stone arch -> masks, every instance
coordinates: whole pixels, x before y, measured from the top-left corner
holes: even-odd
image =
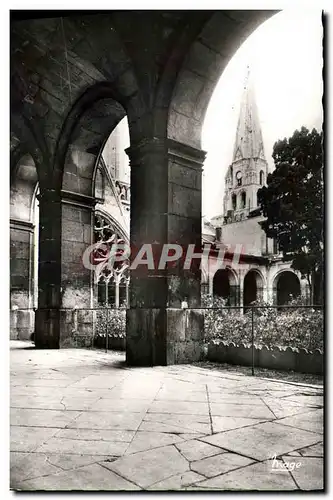
[[[263,275],[260,270],[253,268],[248,271],[244,278],[243,293],[243,303],[244,307],[249,306],[253,302],[259,300],[263,298],[263,290],[265,285],[265,281]]]
[[[67,118],[59,142],[55,157],[55,170],[57,174],[57,182],[63,191],[68,191],[91,197],[93,196],[95,167],[99,162],[103,148],[109,136],[124,116],[126,103],[122,96],[114,89],[112,85],[105,82],[101,82],[92,86],[77,100]]]
[[[38,251],[37,243],[38,239],[38,219],[35,218],[36,194],[38,187],[38,179],[36,166],[33,157],[28,153],[20,154],[23,150],[19,148],[11,159],[10,212],[10,301],[12,310],[11,315],[11,339],[29,339],[34,329],[34,316],[33,309],[36,305],[37,295],[37,284],[36,277],[37,273]]]
[[[291,299],[295,298],[301,294],[301,288],[300,281],[296,273],[292,269],[278,271],[273,280],[273,285],[274,303],[277,305],[284,305],[288,303]]]
[[[239,296],[238,292],[239,288],[238,284],[239,282],[238,277],[235,271],[229,267],[225,267],[227,268],[217,270],[213,278],[213,295],[216,296],[221,297],[226,300],[227,305],[238,305],[239,300]]]
[[[173,140],[201,149],[201,131],[206,112],[211,96],[222,73],[232,56],[250,34],[264,21],[273,15],[276,11],[242,11],[219,11],[209,14],[208,18],[196,35],[192,39],[182,61],[178,63],[180,67],[174,85],[169,107],[167,136]]]
[[[32,208],[36,187],[38,183],[38,176],[35,162],[31,154],[27,153],[20,156],[20,157],[13,167],[10,190],[10,217],[32,223]],[[17,160],[16,157],[13,161]]]

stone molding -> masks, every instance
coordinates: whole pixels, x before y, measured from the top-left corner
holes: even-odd
[[[206,156],[206,152],[188,145],[179,142],[172,139],[166,139],[155,138],[142,141],[135,146],[131,146],[125,150],[130,159],[131,166],[139,165],[146,160],[148,156],[152,156],[164,154],[173,161],[174,161],[190,168],[202,170],[204,161]]]
[[[28,233],[33,233],[35,226],[32,222],[22,220],[13,218],[10,218],[10,229],[18,230],[23,231],[30,232]]]

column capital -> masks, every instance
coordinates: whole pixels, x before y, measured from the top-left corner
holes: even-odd
[[[126,149],[125,151],[129,157],[131,162],[131,166],[137,165],[144,161],[157,155],[165,155],[166,158],[192,168],[201,169],[206,156],[206,152],[188,145],[179,142],[172,139],[152,138],[150,139],[146,139]]]

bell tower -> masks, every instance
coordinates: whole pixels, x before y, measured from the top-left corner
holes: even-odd
[[[223,206],[224,224],[246,219],[250,212],[258,207],[257,198],[257,193],[260,187],[267,183],[268,165],[265,158],[262,134],[255,97],[253,81],[248,67],[248,71],[245,81],[243,94],[241,102],[232,161],[227,171],[225,178],[225,190],[223,202]]]

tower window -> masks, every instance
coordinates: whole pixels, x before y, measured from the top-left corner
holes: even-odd
[[[247,193],[243,192],[241,194],[241,207],[242,209],[246,208],[246,194]]]
[[[242,174],[239,170],[236,174],[236,178],[237,186],[241,186],[242,184]]]
[[[264,173],[261,169],[260,174],[260,180],[259,178],[260,182],[261,187],[264,183]]]
[[[232,197],[232,209],[235,210],[236,210],[237,206],[237,198],[235,194],[233,194]]]

